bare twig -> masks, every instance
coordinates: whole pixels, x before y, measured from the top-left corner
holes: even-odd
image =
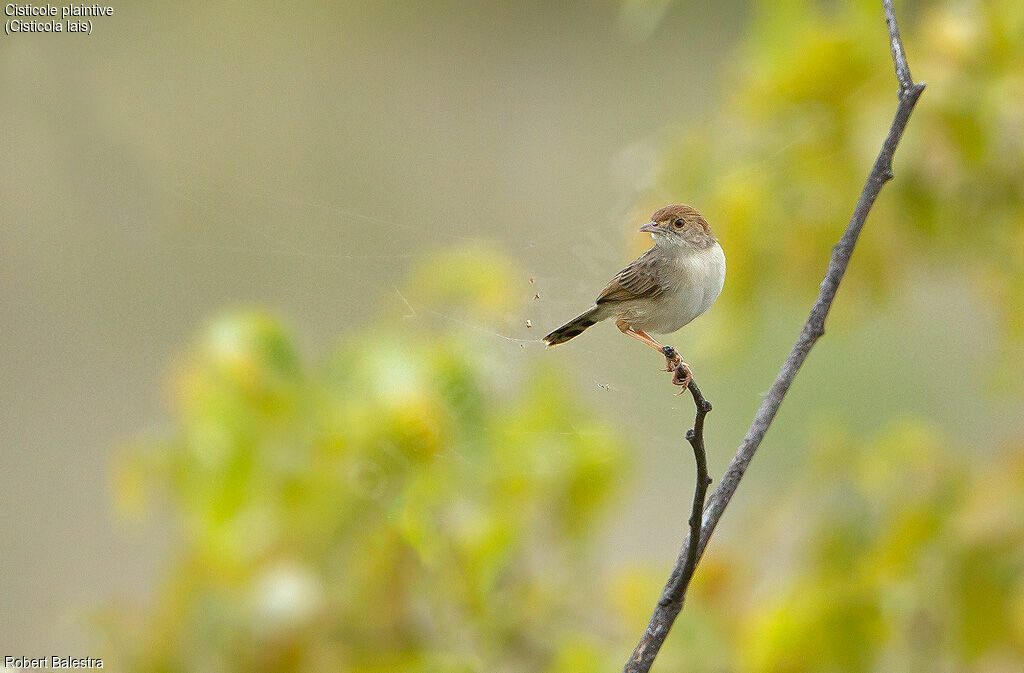
[[[907,93],[912,91],[915,87],[908,64],[898,25],[892,0],[883,0],[883,4],[886,20],[890,35],[891,48],[896,74],[900,87],[900,97]],[[922,83],[919,87],[923,90],[924,86]]]
[[[690,545],[689,540],[698,539],[701,533],[702,517],[708,487],[712,482],[707,467],[707,460],[703,433],[705,418],[712,409],[711,403],[705,398],[692,378],[687,386],[693,398],[696,410],[693,428],[687,431],[686,438],[693,450],[696,464],[696,481],[691,514],[689,521],[690,530],[684,546],[687,553],[681,564],[677,563],[661,600],[661,605],[666,605],[681,598],[682,593],[692,577],[698,561],[696,545]],[[667,359],[673,359],[675,355],[675,348],[668,346],[663,350]]]
[[[762,404],[719,486],[704,509],[702,526],[696,546],[692,545],[692,531],[681,549],[672,574],[647,628],[624,669],[625,673],[641,673],[649,671],[682,606],[689,580],[715,529],[775,416],[796,375],[816,341],[824,334],[824,324],[866,219],[883,186],[892,178],[892,159],[910,116],[926,84],[913,82],[891,0],[882,0],[891,40],[892,54],[899,83],[898,106],[890,129],[865,184],[845,232],[833,249],[829,265],[820,287],[819,295],[797,340]]]
[[[703,433],[704,419],[713,407],[704,397],[692,379],[688,385],[696,407],[696,415],[693,428],[686,432],[686,438],[693,449],[696,465],[696,482],[691,514],[689,521],[690,530],[688,539],[698,539],[701,534],[702,514],[708,487],[713,482],[708,472]],[[686,560],[674,582],[670,581],[670,589],[662,599],[662,603],[667,604],[681,599],[681,593],[689,583],[696,568],[698,560],[696,545],[691,550],[688,545]]]

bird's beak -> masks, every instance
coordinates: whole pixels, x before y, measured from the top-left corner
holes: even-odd
[[[660,231],[658,224],[652,221],[643,225],[639,230],[641,232],[645,232],[652,233]]]

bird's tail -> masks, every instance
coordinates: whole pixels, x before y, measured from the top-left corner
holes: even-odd
[[[552,332],[542,339],[549,347],[566,342],[577,336],[590,327],[606,317],[603,308],[599,306],[595,306]]]

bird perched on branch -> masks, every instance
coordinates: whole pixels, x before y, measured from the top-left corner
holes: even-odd
[[[678,204],[660,208],[639,231],[651,234],[655,245],[616,275],[598,296],[593,307],[543,338],[548,347],[569,341],[597,322],[614,317],[618,328],[624,333],[641,341],[662,353],[667,359],[667,371],[675,372],[673,382],[685,389],[693,378],[690,368],[671,347],[663,346],[648,333],[666,334],[674,332],[708,310],[720,294],[724,284],[726,265],[724,253],[706,221],[695,209],[687,205]]]

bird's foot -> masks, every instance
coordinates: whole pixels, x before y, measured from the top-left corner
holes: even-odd
[[[682,389],[679,394],[683,394],[687,389],[689,384],[693,380],[692,372],[688,364],[684,362],[676,350],[671,346],[666,346],[661,350],[666,358],[666,367],[665,371],[673,374],[672,383],[682,387]]]
[[[691,369],[687,363],[680,361],[679,365],[674,369],[672,383],[682,387],[681,391],[677,394],[681,395],[686,392],[689,385],[693,378]]]

